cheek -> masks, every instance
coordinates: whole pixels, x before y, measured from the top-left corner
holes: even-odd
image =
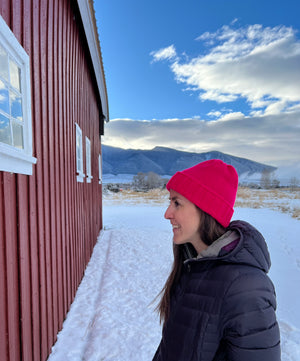
[[[192,231],[193,229],[193,232],[199,232],[200,226],[200,219],[198,214],[195,214],[190,220],[190,227]]]
[[[198,233],[199,231],[199,222],[195,222],[197,221],[193,222],[190,222],[189,227],[190,232],[193,233]]]

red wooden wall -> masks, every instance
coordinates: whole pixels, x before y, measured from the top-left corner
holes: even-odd
[[[98,156],[101,151],[99,118],[102,111],[84,36],[75,2],[71,0],[0,0],[0,13],[30,57],[31,70],[32,113],[33,135],[33,154],[37,159],[37,164],[33,166],[33,175],[29,176],[0,171],[0,361],[28,360],[26,361],[46,360],[74,296],[81,279],[102,225],[102,190],[98,180]],[[91,183],[77,183],[76,176],[75,121],[81,126],[83,139],[88,136],[91,141],[92,172],[93,178]]]

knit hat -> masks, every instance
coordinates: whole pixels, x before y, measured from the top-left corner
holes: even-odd
[[[214,159],[212,160],[204,161],[190,168],[175,173],[166,186],[169,191],[171,189],[179,193],[200,208],[200,209],[209,214],[226,228],[229,224],[234,211],[233,208],[235,201],[238,185],[238,175],[234,167],[225,163],[220,160]]]

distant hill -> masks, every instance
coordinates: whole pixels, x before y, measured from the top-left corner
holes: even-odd
[[[250,175],[257,173],[261,173],[264,171],[272,172],[276,170],[276,167],[271,166],[253,161],[245,158],[242,158],[215,151],[203,153],[195,153],[180,151],[163,147],[156,147],[151,150],[143,150],[125,149],[102,145],[103,174],[136,174],[140,172],[146,173],[151,171],[161,175],[172,175],[176,172],[192,166],[209,159],[219,159],[235,167],[239,175],[245,174]]]

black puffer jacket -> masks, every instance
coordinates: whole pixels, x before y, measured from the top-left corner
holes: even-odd
[[[171,300],[171,309],[170,316],[164,326],[162,340],[152,361],[280,361],[280,336],[275,314],[276,302],[273,284],[266,274],[270,267],[270,259],[267,246],[261,234],[253,227],[246,222],[236,221],[230,223],[229,229],[234,230],[241,236],[235,248],[227,254],[209,258],[191,259],[185,262],[183,274]]]

